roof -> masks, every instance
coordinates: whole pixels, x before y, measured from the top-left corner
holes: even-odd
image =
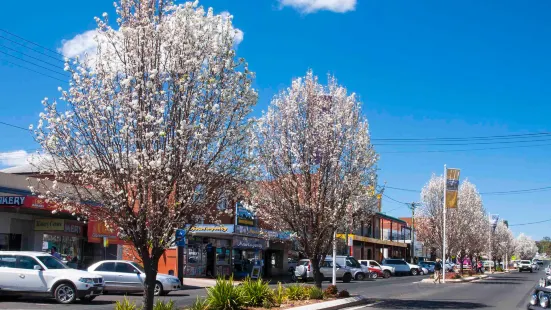
[[[408,223],[402,220],[385,214],[380,212],[377,212],[376,215],[382,218],[396,222],[403,223],[401,224],[406,224]]]

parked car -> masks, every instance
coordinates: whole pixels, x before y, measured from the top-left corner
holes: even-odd
[[[424,262],[420,262],[419,265],[420,266],[427,269],[428,273],[434,273],[435,263],[434,261],[422,261]]]
[[[395,273],[417,275],[418,275],[424,272],[423,271],[420,266],[412,264],[407,263],[405,260],[401,259],[383,259],[382,264],[383,265],[393,267],[395,268]]]
[[[531,261],[527,260],[522,260],[517,264],[519,272],[526,271],[534,272],[533,271]]]
[[[0,294],[5,295],[35,295],[55,298],[58,303],[69,304],[74,302],[78,298],[85,302],[90,302],[97,296],[101,294],[104,288],[104,282],[101,276],[92,274],[88,272],[69,268],[58,260],[49,254],[41,252],[0,251]]]
[[[349,256],[337,255],[336,257],[336,261],[338,265],[348,267],[352,273],[353,278],[360,281],[372,276],[368,268],[362,265],[353,257]],[[326,256],[326,260],[332,260],[332,256]]]
[[[142,266],[132,261],[116,260],[106,260],[95,263],[88,268],[88,272],[100,275],[104,278],[105,283],[104,294],[111,292],[139,292],[143,291],[145,282],[145,272]],[[172,291],[178,290],[182,288],[180,280],[174,276],[163,274],[157,274],[154,292],[155,296],[165,295]]]
[[[380,265],[377,261],[373,260],[359,260],[360,264],[367,267],[372,268],[376,268],[382,271],[383,271],[383,277],[385,278],[389,278],[390,276],[395,274],[395,267]]]
[[[292,258],[288,258],[288,271],[290,272],[294,271],[297,265],[298,261]]]
[[[514,268],[518,268],[518,262],[519,264],[520,260],[514,260],[513,262],[513,266]]]
[[[545,270],[546,275],[551,276],[551,264],[547,266]]]
[[[380,277],[385,277],[385,272],[378,268],[374,267],[368,267],[369,270],[371,274],[370,278],[372,279],[376,279]]]
[[[298,263],[294,273],[296,279],[302,279],[303,281],[314,280],[314,275],[312,265],[310,259],[301,259]],[[349,283],[353,279],[353,275],[349,267],[339,265],[337,262],[336,267],[336,276],[337,280],[341,280],[345,283]],[[328,280],[332,279],[333,266],[333,262],[330,260],[325,260],[320,263],[320,271],[324,280]]]

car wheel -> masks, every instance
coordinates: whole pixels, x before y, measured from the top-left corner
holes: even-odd
[[[410,274],[414,276],[418,275],[418,270],[416,269],[411,269],[410,273],[412,273]]]
[[[356,280],[361,281],[365,280],[365,274],[363,273],[357,273],[355,277]]]
[[[351,282],[352,278],[351,274],[347,273],[343,275],[343,283],[347,283]]]
[[[298,279],[294,273],[291,275],[291,281],[294,282],[298,282]]]
[[[86,296],[88,297],[84,296],[86,297],[81,297],[80,300],[84,303],[89,303],[94,300],[97,296]]]
[[[533,273],[532,269],[531,271],[530,269],[530,273]]]
[[[391,276],[391,272],[387,270],[385,270],[384,273],[384,278],[390,278]]]
[[[157,296],[162,296],[164,294],[163,290],[162,285],[158,280],[155,284],[154,291],[154,295]]]
[[[378,274],[374,272],[373,271],[371,278],[373,279],[377,279],[378,278]]]
[[[75,287],[71,284],[66,282],[61,282],[63,283],[58,284],[54,290],[54,296],[57,302],[63,304],[69,304],[74,302],[76,298],[76,291]]]

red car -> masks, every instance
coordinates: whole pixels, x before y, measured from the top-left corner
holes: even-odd
[[[378,278],[379,277],[384,277],[384,274],[382,270],[378,268],[369,267],[369,271],[370,271],[372,275],[371,278],[374,279]]]

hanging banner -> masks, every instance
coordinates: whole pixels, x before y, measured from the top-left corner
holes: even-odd
[[[460,170],[452,168],[450,169],[446,169],[446,195],[445,208],[457,208],[459,182]]]

